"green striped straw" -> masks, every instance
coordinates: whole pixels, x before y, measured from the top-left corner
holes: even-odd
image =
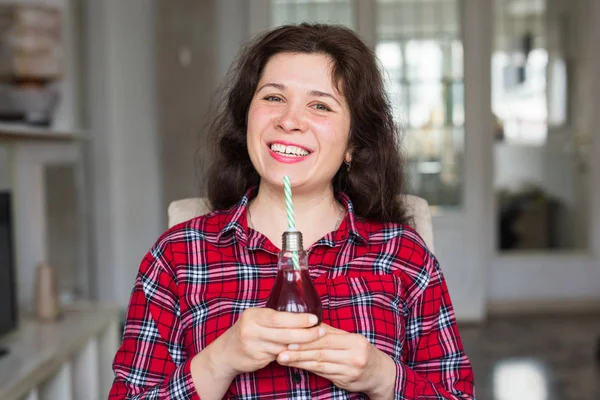
[[[288,224],[288,230],[296,230],[294,215],[292,197],[291,183],[290,182],[289,176],[284,176],[284,188],[285,202],[287,214]],[[295,270],[300,271],[299,260],[299,256],[297,251],[292,251],[292,259],[293,265]]]

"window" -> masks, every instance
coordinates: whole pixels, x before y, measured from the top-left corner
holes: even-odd
[[[497,139],[509,143],[542,146],[546,143],[548,124],[548,113],[546,89],[547,83],[546,74],[548,63],[548,55],[545,42],[545,1],[528,0],[515,3],[504,0],[495,0],[495,25],[494,46],[492,58],[492,108],[498,124]],[[560,109],[558,114],[564,114]]]
[[[462,164],[464,145],[464,103],[463,52],[460,28],[458,0],[377,0],[376,52],[386,73],[386,84],[397,122],[404,128],[403,146],[407,163],[407,171],[412,192],[428,200],[431,205],[446,206],[457,206],[461,203],[462,175]]]
[[[270,14],[270,25],[274,27],[290,23],[312,22],[342,24],[354,30],[354,20],[355,20],[353,4],[352,0],[271,0]]]

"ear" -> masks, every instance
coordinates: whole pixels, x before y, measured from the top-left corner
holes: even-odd
[[[346,153],[344,159],[346,163],[351,163],[352,159],[352,155],[351,150],[350,148]]]

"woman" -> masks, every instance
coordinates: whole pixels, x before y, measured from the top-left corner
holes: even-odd
[[[176,226],[163,235],[142,262],[129,307],[123,343],[114,360],[115,377],[111,399],[134,398],[236,399],[255,398],[336,398],[409,399],[425,398],[474,399],[472,368],[463,351],[447,289],[438,264],[417,233],[407,225],[408,217],[397,195],[402,192],[402,164],[396,143],[397,133],[373,53],[349,30],[341,27],[305,24],[278,28],[258,38],[245,49],[235,68],[224,107],[209,130],[216,138],[216,155],[210,171],[208,195],[215,212]],[[277,254],[282,232],[287,228],[282,182],[285,175],[291,178],[297,224],[309,253],[310,273],[323,304],[323,323],[318,326],[314,315],[279,312],[264,307],[277,271]]]

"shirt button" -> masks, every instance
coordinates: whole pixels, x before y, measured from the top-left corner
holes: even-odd
[[[296,371],[292,373],[292,378],[295,384],[300,384],[302,380],[302,378],[301,374],[297,371]]]

